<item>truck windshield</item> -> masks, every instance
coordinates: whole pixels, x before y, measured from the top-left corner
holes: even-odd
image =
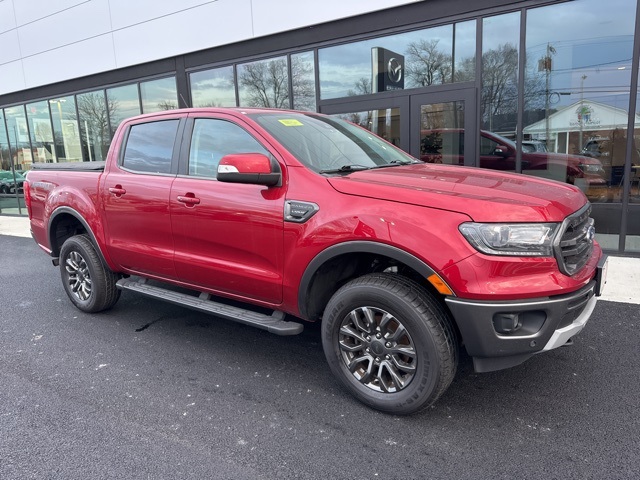
[[[248,115],[284,146],[291,153],[310,169],[320,173],[338,173],[418,162],[416,159],[364,129],[337,118],[311,114],[283,112],[253,113]]]

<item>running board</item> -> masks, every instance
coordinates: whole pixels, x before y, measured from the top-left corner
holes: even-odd
[[[199,297],[181,293],[148,284],[145,279],[133,280],[125,277],[117,281],[117,287],[122,290],[131,290],[146,296],[162,300],[221,317],[244,324],[256,327],[278,335],[293,335],[301,333],[304,327],[301,323],[292,322],[284,320],[285,312],[275,310],[271,315],[264,314],[241,308],[216,302],[210,299],[211,295],[202,292]]]

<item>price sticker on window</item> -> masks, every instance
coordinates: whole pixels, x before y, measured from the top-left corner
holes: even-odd
[[[280,119],[279,122],[286,126],[291,127],[303,126],[303,122],[302,124],[299,120],[293,119]]]

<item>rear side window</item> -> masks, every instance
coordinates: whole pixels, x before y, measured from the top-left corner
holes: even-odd
[[[139,124],[132,126],[129,133],[123,159],[122,166],[129,170],[141,172],[166,174],[171,172],[172,157],[179,121],[175,119]]]

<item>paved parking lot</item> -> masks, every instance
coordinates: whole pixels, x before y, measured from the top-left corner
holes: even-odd
[[[640,468],[640,387],[639,318],[637,305],[605,301],[598,302],[594,316],[574,345],[538,356],[516,368],[488,374],[474,374],[469,358],[463,356],[454,384],[432,408],[411,417],[388,416],[364,407],[345,393],[331,376],[322,353],[318,329],[312,326],[296,337],[281,337],[126,292],[113,310],[97,315],[83,314],[70,305],[60,283],[59,274],[30,238],[0,236],[2,316],[0,322],[0,479],[173,478],[294,479],[454,478],[467,479],[560,478],[567,479],[636,478]]]

